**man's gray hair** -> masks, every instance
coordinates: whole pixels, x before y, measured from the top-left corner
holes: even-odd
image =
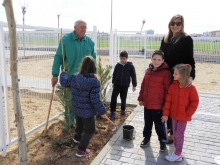
[[[81,20],[77,20],[76,22],[75,20],[74,26],[75,26],[79,25],[77,24],[81,22],[86,23],[85,21]]]

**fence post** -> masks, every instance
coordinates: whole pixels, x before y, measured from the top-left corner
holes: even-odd
[[[4,31],[2,26],[0,30],[0,35],[1,45],[0,45],[2,66],[2,73],[3,77],[2,75],[3,81],[2,79],[4,90],[5,107],[6,126],[7,128],[7,141],[9,142],[11,141],[10,130],[10,122],[8,102],[8,86],[7,77],[8,77],[7,75],[6,66],[5,45],[5,39],[4,37],[6,33]]]
[[[117,43],[117,29],[116,31],[115,29],[114,34],[113,44],[114,42],[113,46],[114,44],[113,49],[113,53],[114,61],[113,59],[114,63],[113,62],[114,65],[115,66],[118,60],[117,58],[116,60],[117,54],[117,48],[118,50]]]
[[[94,49],[97,53],[97,26],[93,26],[93,30],[92,39],[94,42],[95,44]]]
[[[112,67],[113,65],[113,45],[114,47],[113,42],[113,31],[114,30],[110,29],[110,36],[109,49],[109,62]]]
[[[2,100],[2,87],[0,87],[0,101],[1,99],[0,104],[0,138],[1,144],[0,149],[2,153],[2,156],[5,157],[6,155],[6,146],[5,135],[4,120],[4,114]],[[1,80],[1,75],[0,77],[0,82]]]
[[[3,99],[2,94],[2,88],[3,82],[2,84],[1,75],[0,77],[0,137],[1,145],[0,147],[2,154],[3,157],[6,156],[6,145],[5,136],[4,119],[3,102],[2,97]],[[0,53],[2,57],[3,57],[3,49],[4,51],[3,42],[4,42],[3,27],[0,26],[0,47],[1,53]],[[0,60],[2,68],[3,68],[4,58],[1,58],[1,60]],[[4,70],[2,70],[2,73],[4,73]],[[3,75],[4,77],[4,74],[0,74]],[[7,99],[6,97],[5,99]]]
[[[117,56],[119,60],[119,55],[121,50],[120,49],[121,44],[120,46],[121,41],[120,38],[122,38],[118,35],[120,34],[117,34],[117,40],[116,38],[117,42],[117,46],[118,44],[117,49]]]
[[[144,40],[144,64],[143,75],[145,75],[146,65],[146,61],[147,47],[147,30],[145,31]]]

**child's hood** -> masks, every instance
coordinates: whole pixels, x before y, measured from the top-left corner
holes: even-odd
[[[93,75],[95,74],[90,74],[86,77],[81,74],[78,74],[74,76],[73,79],[73,83],[75,83],[71,85],[75,86],[79,89],[86,90],[90,90],[90,89],[93,85],[97,83],[98,79]]]

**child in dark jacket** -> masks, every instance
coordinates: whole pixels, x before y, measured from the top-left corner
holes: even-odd
[[[120,54],[120,60],[116,65],[114,69],[112,80],[113,88],[110,105],[111,111],[110,119],[113,120],[115,119],[116,114],[116,110],[117,98],[120,93],[121,103],[121,115],[125,115],[126,105],[126,100],[127,96],[128,88],[130,85],[130,79],[132,79],[133,91],[133,93],[136,89],[137,84],[135,68],[133,64],[133,63],[128,61],[128,55],[127,51],[122,51]]]
[[[97,78],[95,74],[96,72],[96,68],[94,59],[90,56],[86,56],[82,62],[79,70],[79,74],[74,74],[69,77],[66,72],[62,72],[60,76],[60,84],[64,87],[71,88],[73,112],[76,118],[76,127],[75,134],[73,139],[75,143],[79,143],[78,147],[78,151],[77,151],[75,156],[80,157],[88,155],[91,150],[87,149],[90,140],[95,132],[95,124],[94,115],[101,115],[101,117],[106,118],[106,111],[105,107],[100,99],[100,82]]]
[[[153,123],[155,124],[156,134],[157,132],[159,143],[160,141],[160,151],[166,151],[166,143],[164,142],[166,138],[166,133],[165,135],[161,120],[162,114],[162,110],[165,102],[165,98],[169,87],[172,82],[172,75],[167,64],[167,63],[164,62],[164,56],[163,52],[159,50],[155,50],[153,53],[151,60],[152,62],[147,70],[141,85],[141,88],[138,99],[139,103],[140,106],[144,105],[144,119],[145,123],[143,131],[143,136],[144,138],[140,146],[142,147],[146,147],[150,142],[150,141],[152,130]]]
[[[164,157],[168,160],[172,162],[177,161],[182,161],[182,155],[181,157],[184,140],[184,133],[186,128],[187,122],[187,121],[191,121],[192,117],[192,116],[195,112],[198,106],[199,102],[199,97],[196,89],[194,85],[189,84],[189,80],[192,67],[188,64],[179,64],[174,67],[174,75],[173,73],[174,80],[172,84],[170,85],[167,96],[166,97],[166,102],[165,102],[163,114],[162,121],[166,122],[168,120],[168,116],[172,117],[172,121],[174,140],[175,151],[171,154]]]

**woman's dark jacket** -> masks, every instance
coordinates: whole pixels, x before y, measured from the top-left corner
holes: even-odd
[[[68,76],[66,72],[62,72],[60,75],[60,82],[61,86],[71,88],[72,98],[72,105],[74,114],[79,117],[83,118],[87,118],[97,115],[95,114],[102,115],[106,113],[106,111],[105,107],[100,99],[100,81],[92,74],[90,74],[86,77],[81,74],[78,74],[74,75],[74,74],[68,78]]]
[[[112,83],[115,85],[120,86],[128,86],[129,88],[130,84],[130,80],[132,79],[132,83],[133,87],[136,87],[137,86],[137,82],[135,68],[132,62],[128,62],[125,64],[124,65],[119,62],[118,62],[115,67],[114,70],[112,79]]]
[[[168,65],[171,71],[173,72],[173,67],[178,64],[184,63],[185,64],[190,64],[192,68],[191,75],[191,76],[194,80],[195,76],[195,63],[193,55],[193,41],[191,37],[189,36],[183,36],[178,42],[174,44],[173,44],[170,39],[168,43],[166,43],[164,42],[164,38],[162,39],[161,44],[160,51],[161,49],[164,53],[164,57],[165,61]]]

